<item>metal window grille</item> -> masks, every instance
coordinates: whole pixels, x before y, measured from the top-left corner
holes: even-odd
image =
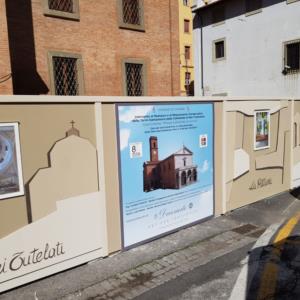
[[[141,12],[140,1],[138,0],[122,0],[123,21],[123,22],[127,24],[140,25],[142,24],[141,16]]]
[[[188,86],[190,84],[191,74],[190,72],[185,72],[185,85]]]
[[[189,6],[189,0],[183,0],[183,5],[185,6]]]
[[[143,79],[143,64],[131,63],[125,63],[126,81],[126,85],[127,95],[130,96],[141,96],[144,94]]]
[[[285,67],[286,73],[295,73],[300,71],[300,40],[298,40],[286,44],[285,47]]]
[[[225,52],[224,41],[218,41],[220,42],[215,42],[215,58],[217,59],[225,57]]]
[[[246,12],[250,12],[261,9],[262,7],[262,0],[246,0]]]
[[[73,0],[48,0],[49,9],[54,10],[71,13],[75,13],[74,12]]]
[[[73,95],[71,96],[79,95],[79,86],[77,74],[77,58],[61,57],[53,57],[53,71],[54,75],[55,93],[57,95]]]

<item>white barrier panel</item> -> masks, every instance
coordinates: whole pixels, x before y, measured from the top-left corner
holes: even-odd
[[[57,202],[57,210],[49,215],[20,229],[7,237],[0,240],[0,292],[7,290],[26,283],[75,266],[89,261],[96,258],[107,255],[105,212],[104,199],[101,192],[96,192],[66,199]]]

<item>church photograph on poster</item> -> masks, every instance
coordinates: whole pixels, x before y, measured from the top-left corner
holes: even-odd
[[[200,221],[214,215],[213,158],[213,103],[195,103],[191,104],[179,103],[177,104],[119,104],[117,108],[120,179],[123,249],[152,239],[177,229]]]
[[[182,148],[172,154],[163,160],[159,160],[158,140],[156,136],[152,136],[149,138],[150,156],[150,161],[146,161],[143,165],[144,183],[144,191],[147,192],[158,189],[179,189],[184,187],[190,184],[197,182],[197,165],[193,165],[193,152],[184,145],[183,144]]]
[[[18,124],[16,123],[0,123],[0,199],[2,199],[19,196],[24,194],[22,174],[21,159],[19,139]]]

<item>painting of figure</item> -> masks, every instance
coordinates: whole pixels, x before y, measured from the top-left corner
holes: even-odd
[[[257,111],[255,117],[255,150],[265,149],[270,147],[270,115],[269,111]]]

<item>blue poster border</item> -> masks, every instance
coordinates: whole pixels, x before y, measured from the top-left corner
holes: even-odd
[[[215,156],[215,103],[210,101],[184,101],[172,102],[168,101],[164,102],[150,102],[119,102],[115,103],[116,130],[117,141],[118,165],[119,194],[120,211],[121,231],[121,251],[126,251],[144,244],[154,241],[158,239],[176,232],[202,223],[214,218],[215,214]],[[124,245],[124,235],[123,202],[122,177],[121,172],[122,168],[121,164],[120,141],[119,107],[122,106],[162,105],[186,105],[189,104],[191,105],[196,104],[212,104],[212,128],[213,144],[212,148],[213,154],[213,214],[197,221],[179,227],[147,239],[141,241],[128,246]]]

